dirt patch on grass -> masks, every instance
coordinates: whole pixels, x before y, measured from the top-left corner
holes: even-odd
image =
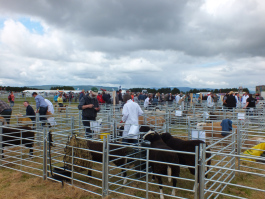
[[[9,198],[18,199],[44,199],[48,198],[57,199],[82,199],[97,198],[101,198],[84,191],[66,184],[63,188],[60,183],[47,180],[43,180],[43,179],[19,172],[5,169],[1,169],[0,176],[0,191],[1,199],[11,199]]]

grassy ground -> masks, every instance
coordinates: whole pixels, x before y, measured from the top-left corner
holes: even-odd
[[[0,173],[0,193],[1,199],[47,199],[45,198],[54,199],[84,199],[97,198],[89,193],[74,187],[67,185],[63,186],[59,183],[48,180],[44,180],[41,178],[8,169],[1,168]]]

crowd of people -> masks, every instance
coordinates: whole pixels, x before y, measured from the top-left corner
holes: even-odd
[[[181,105],[182,103],[191,101],[191,97],[189,93],[185,94],[181,93],[174,94],[170,93],[165,94],[157,92],[153,94],[140,92],[135,93],[128,90],[123,95],[121,90],[116,91],[116,96],[111,96],[107,91],[100,92],[92,89],[90,92],[83,90],[78,94],[70,92],[68,94],[61,92],[55,95],[53,99],[61,108],[66,100],[67,98],[70,103],[74,97],[79,99],[78,109],[82,111],[82,118],[83,124],[86,129],[86,138],[92,138],[92,132],[90,128],[90,121],[95,121],[98,113],[100,110],[100,105],[105,104],[119,104],[123,106],[123,122],[128,123],[133,123],[134,125],[138,125],[138,116],[142,114],[139,104],[144,106],[145,109],[166,102],[169,104],[174,103]],[[39,113],[41,121],[43,125],[47,122],[50,126],[54,126],[56,122],[52,117],[48,117],[48,121],[46,116],[54,114],[53,103],[43,97],[35,92],[31,94],[34,98],[36,103],[36,109],[35,111],[28,101],[24,101],[23,104],[26,108],[26,112],[25,116],[29,117],[32,121],[36,121],[36,113]],[[237,93],[231,91],[223,96],[222,98],[223,107],[228,109],[241,108],[251,110],[256,107],[256,105],[262,97],[261,96],[255,97],[251,94],[245,93],[241,96]],[[12,112],[12,108],[14,105],[15,97],[12,91],[8,97],[9,104],[1,100],[0,101],[0,112],[9,125]],[[209,94],[199,97],[198,102],[206,101],[208,107],[214,107],[220,98],[216,94],[210,93]],[[124,135],[129,132],[130,128],[126,126]]]

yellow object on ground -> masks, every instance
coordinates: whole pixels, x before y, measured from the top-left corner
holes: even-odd
[[[255,146],[250,149],[246,150],[243,154],[243,155],[252,156],[260,156],[264,151],[261,150],[265,150],[265,143],[261,143]],[[244,160],[255,161],[254,159],[242,158],[240,159]],[[253,150],[255,149],[260,149],[258,150]]]
[[[100,135],[100,139],[104,140],[102,139],[104,139],[104,135],[107,139],[107,135],[110,135],[110,133],[101,133]]]

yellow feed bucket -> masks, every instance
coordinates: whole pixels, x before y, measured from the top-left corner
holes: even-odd
[[[107,139],[107,135],[110,135],[110,133],[101,133],[100,135],[100,139],[102,139],[103,140],[105,136]]]

